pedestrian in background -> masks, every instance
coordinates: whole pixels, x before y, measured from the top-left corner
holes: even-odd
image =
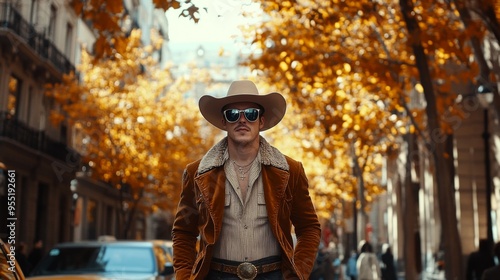
[[[353,250],[347,262],[346,269],[346,274],[349,278],[350,276],[350,280],[356,280],[358,275],[356,264],[357,262],[357,255],[358,257],[356,250]]]
[[[27,276],[31,273],[32,267],[31,263],[28,260],[28,258],[26,252],[26,246],[25,242],[19,242],[15,252],[16,254],[15,258],[20,267],[23,272],[24,275]]]
[[[479,243],[479,249],[471,253],[468,258],[466,270],[466,280],[480,280],[484,271],[489,268],[495,266],[494,258],[492,252],[492,247],[490,243],[487,239],[481,239]]]
[[[381,272],[378,258],[373,251],[373,246],[368,242],[363,239],[360,243],[360,254],[357,260],[357,264],[358,278],[360,280],[381,280]]]
[[[486,269],[483,273],[481,280],[496,280],[500,279],[500,264],[497,264],[496,266]],[[497,259],[498,260],[500,261],[500,242],[497,242],[494,247],[493,250],[493,252]]]
[[[225,97],[219,98],[204,94],[199,101],[199,109],[204,118],[213,125],[226,132],[226,136],[209,150],[202,159],[187,165],[183,175],[181,196],[173,226],[174,267],[177,279],[258,279],[308,279],[313,266],[321,236],[320,224],[308,190],[308,181],[301,163],[283,154],[264,139],[259,133],[277,125],[283,119],[286,109],[286,101],[280,93],[259,94],[254,82],[246,80],[232,82]],[[292,236],[292,225],[298,242],[294,246]],[[198,236],[200,244],[199,250],[195,250]]]
[[[313,268],[308,280],[333,280],[334,275],[333,264],[333,255],[327,246],[325,246],[323,241],[320,241],[317,254],[315,260]]]
[[[391,248],[389,244],[386,243],[382,245],[382,249],[381,262],[382,262],[381,267],[382,279],[385,280],[395,280],[397,279],[397,275],[395,266],[394,259]]]
[[[336,280],[343,280],[344,278],[343,279],[344,272],[342,266],[342,262],[340,256],[338,252],[334,252],[334,256],[332,266],[333,264],[333,271],[334,275],[333,279]]]
[[[44,255],[44,245],[42,240],[40,239],[35,239],[34,246],[28,256],[28,261],[30,264],[33,270],[36,266],[40,261]]]

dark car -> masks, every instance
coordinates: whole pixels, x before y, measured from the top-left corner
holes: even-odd
[[[27,279],[52,279],[51,276],[60,276],[64,275],[69,276],[84,275],[91,276],[95,279],[152,280],[163,280],[171,279],[173,271],[170,252],[166,252],[164,244],[160,241],[87,241],[83,242],[78,242],[62,243],[52,248],[36,267]]]

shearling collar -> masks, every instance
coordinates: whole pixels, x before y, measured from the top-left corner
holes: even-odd
[[[224,156],[227,150],[227,137],[225,137],[216,144],[206,153],[202,159],[198,168],[198,174],[201,174],[205,172],[214,168],[222,166],[227,158]],[[260,138],[259,152],[261,156],[261,163],[264,165],[270,165],[283,170],[289,171],[289,166],[284,155],[276,148],[272,146],[261,136]]]

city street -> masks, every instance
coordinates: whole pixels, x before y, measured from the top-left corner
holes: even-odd
[[[289,238],[310,230],[307,241],[314,245],[318,236],[338,257],[358,253],[360,241],[369,241],[376,256],[382,255],[383,247],[389,245],[401,279],[442,279],[465,280],[468,257],[486,242],[488,249],[500,241],[500,2],[463,0],[338,1],[136,0],[44,1],[20,0],[0,2],[0,239],[7,244],[3,254],[8,267],[7,251],[42,254],[61,254],[60,243],[93,242],[104,236],[125,241],[172,241],[176,229],[193,241],[198,233],[197,251],[188,256],[207,266],[204,249],[214,245],[222,256],[220,232],[239,234],[237,239],[275,249],[254,255],[269,257],[286,251],[290,257],[298,253]],[[208,171],[220,172],[218,179],[199,182]],[[227,230],[228,216],[245,225]],[[248,226],[257,220],[265,225],[266,234]],[[150,272],[161,273],[163,258]],[[215,229],[205,240],[202,229]],[[184,219],[190,220],[180,229],[174,225]],[[234,82],[246,85],[230,92]],[[233,96],[262,98],[235,100]],[[238,241],[227,247],[241,249]],[[247,259],[245,255],[228,259]]]

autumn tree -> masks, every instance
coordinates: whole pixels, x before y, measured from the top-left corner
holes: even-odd
[[[291,99],[306,117],[301,121],[307,132],[303,135],[320,136],[314,140],[322,143],[318,156],[331,159],[332,167],[336,161],[332,152],[343,147],[336,140],[349,143],[360,181],[371,172],[372,165],[364,165],[374,155],[398,148],[391,145],[399,133],[413,133],[424,142],[428,153],[432,157],[438,195],[446,256],[447,279],[458,279],[462,273],[461,259],[462,255],[453,194],[454,190],[452,169],[453,155],[449,150],[454,126],[448,121],[452,115],[461,116],[460,107],[456,103],[465,81],[474,81],[478,66],[471,62],[472,54],[469,41],[472,35],[482,39],[483,29],[464,26],[458,15],[456,8],[447,1],[384,1],[261,1],[263,10],[267,15],[262,25],[248,32],[248,38],[260,52],[250,58],[248,65],[260,72],[267,82],[281,88],[288,88]],[[406,277],[413,278],[418,272],[415,263],[414,244],[405,241]],[[415,217],[406,217],[405,231],[413,237]],[[411,97],[424,100],[426,106],[411,103]],[[406,193],[413,193],[411,181],[407,180]],[[406,211],[412,211],[407,204]]]
[[[469,29],[474,29],[479,28],[480,30],[485,29],[495,38],[496,42],[500,42],[500,25],[497,15],[500,15],[500,3],[497,1],[453,0],[462,22],[465,27]],[[498,59],[493,58],[488,61],[485,55],[483,43],[483,36],[479,36],[477,34],[471,34],[470,40],[470,44],[473,51],[475,60],[478,65],[479,71],[477,79],[477,83],[486,87],[494,93],[494,98],[493,102],[497,112],[500,110],[500,96],[495,82],[499,79],[494,74],[500,67]]]
[[[249,63],[280,88],[288,89],[292,101],[302,116],[308,116],[302,119],[303,126],[302,135],[308,135],[313,143],[320,143],[313,146],[315,155],[324,159],[330,172],[326,178],[333,189],[342,189],[348,197],[352,198],[363,214],[370,205],[366,203],[382,191],[380,171],[382,163],[380,156],[386,149],[398,149],[394,145],[394,136],[406,128],[402,125],[397,113],[403,110],[401,106],[396,105],[381,98],[378,94],[384,86],[380,81],[380,77],[374,76],[364,81],[365,76],[356,72],[355,54],[342,54],[343,45],[332,43],[336,40],[323,34],[334,34],[336,27],[325,23],[332,22],[329,16],[336,17],[333,10],[323,10],[307,9],[299,13],[291,7],[280,11],[284,14],[274,13],[277,7],[270,5],[266,12],[270,13],[270,21],[264,23],[257,34],[249,36],[256,38],[256,44],[264,49],[263,55],[257,56]],[[349,186],[336,168],[342,161],[345,171],[356,181],[353,185]],[[364,33],[344,39],[355,45],[361,41]],[[386,86],[392,96],[396,96],[398,89],[397,83]],[[286,30],[278,26],[287,26]]]
[[[91,0],[87,1],[77,0],[72,0],[70,3],[77,15],[81,17],[85,22],[89,23],[92,29],[96,33],[97,39],[93,47],[94,56],[98,59],[104,57],[113,56],[115,52],[122,54],[127,51],[130,30],[124,23],[130,16],[130,10],[137,7],[126,7],[126,2],[133,6],[135,1],[111,0]],[[176,0],[153,0],[154,7],[166,11],[169,9],[176,9],[180,10],[179,15],[190,18],[195,22],[199,22],[199,7],[193,4],[191,0],[178,1]]]
[[[47,94],[54,98],[60,110],[52,112],[52,119],[55,123],[65,120],[81,134],[84,142],[79,148],[95,179],[103,181],[120,190],[121,203],[123,212],[122,234],[126,237],[136,210],[151,211],[155,209],[174,210],[176,206],[183,169],[187,163],[200,157],[211,143],[210,131],[205,128],[203,138],[200,132],[201,124],[196,105],[191,99],[185,98],[184,94],[190,90],[193,82],[185,79],[174,79],[168,69],[159,69],[151,54],[154,46],[141,46],[139,31],[134,31],[131,35],[125,50],[122,54],[116,53],[112,58],[96,62],[93,56],[84,50],[82,57],[82,63],[78,68],[78,79],[72,74],[65,77],[63,83],[49,86]],[[198,81],[205,76],[201,73],[194,72]]]
[[[265,132],[265,136],[277,147],[285,154],[292,156],[302,162],[309,181],[310,189],[310,194],[314,202],[316,210],[319,216],[324,219],[330,219],[332,213],[341,207],[343,201],[353,201],[355,195],[356,185],[356,179],[352,174],[352,159],[350,155],[344,153],[350,150],[346,148],[334,150],[325,155],[321,153],[320,142],[316,140],[317,135],[307,135],[310,137],[304,137],[305,130],[302,124],[302,111],[293,107],[294,106],[289,104],[286,115],[280,124],[272,130]],[[330,157],[334,156],[337,159],[334,165],[331,164]],[[341,223],[343,222],[340,218],[337,222]]]

